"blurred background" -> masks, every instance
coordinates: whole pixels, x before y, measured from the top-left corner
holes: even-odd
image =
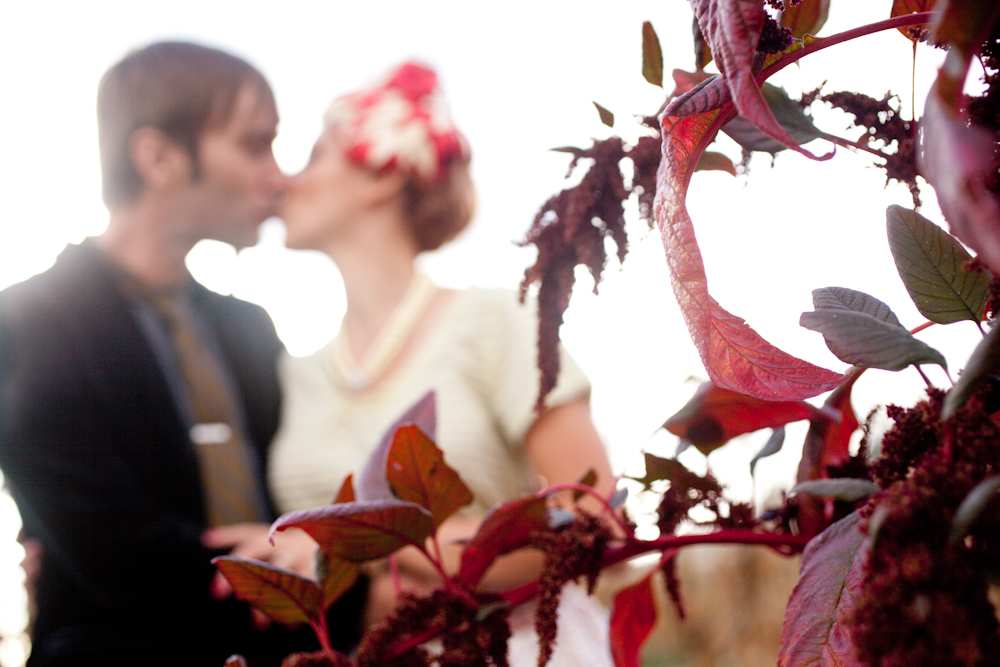
[[[635,116],[655,113],[666,93],[641,77],[641,26],[651,20],[663,47],[668,92],[672,68],[694,70],[690,5],[680,0],[558,0],[505,2],[288,0],[282,3],[219,0],[39,2],[5,4],[0,73],[5,92],[0,117],[5,136],[0,172],[0,289],[48,268],[64,246],[103,231],[107,214],[101,203],[94,106],[97,84],[104,71],[131,49],[161,39],[190,39],[243,56],[263,72],[275,89],[282,118],[274,151],[282,168],[291,173],[302,167],[321,128],[321,114],[333,96],[361,85],[403,59],[418,57],[437,68],[457,121],[470,139],[480,206],[476,220],[459,240],[425,258],[425,270],[442,286],[476,285],[516,287],[534,252],[517,246],[541,203],[564,187],[569,156],[548,149],[568,145],[585,146],[614,132],[631,141],[640,135]],[[755,154],[746,173],[698,172],[687,200],[703,251],[711,292],[721,304],[787,352],[838,371],[845,366],[828,352],[820,335],[797,327],[798,315],[811,307],[811,289],[837,284],[869,292],[889,304],[908,328],[922,322],[899,280],[885,239],[884,210],[890,204],[913,205],[905,186],[886,183],[869,156],[842,150],[828,163],[811,162],[794,153]],[[634,204],[629,210],[631,251],[623,266],[611,261],[597,297],[589,276],[581,272],[562,333],[566,345],[592,378],[594,416],[617,471],[641,473],[641,450],[671,456],[677,439],[657,429],[706,377],[672,296],[659,237],[638,220]],[[224,244],[204,241],[187,258],[191,271],[204,285],[267,307],[291,354],[310,354],[335,334],[345,305],[339,275],[325,256],[284,250],[282,223],[273,219],[264,224],[259,245],[238,253]],[[905,118],[919,111],[942,54],[921,46],[911,87],[913,52],[909,40],[892,30],[810,56],[773,79],[794,97],[825,82],[824,92],[853,89],[880,98],[890,89],[899,95]],[[756,485],[749,479],[748,464],[769,433],[746,435],[706,458],[691,449],[680,458],[696,471],[709,468],[740,496],[764,502],[791,486],[806,425],[790,425],[784,451],[758,464]],[[0,499],[0,666],[16,667],[24,661],[26,613],[16,537],[20,520],[8,495]],[[912,403],[925,388],[914,369],[895,374],[872,370],[854,388],[855,408],[862,418],[879,403]],[[660,660],[710,664],[757,664],[754,651],[715,650],[708,662],[686,658],[684,643],[719,644],[712,628],[695,625],[666,633]],[[980,337],[973,323],[964,323],[920,334],[949,358],[953,376]],[[834,2],[821,36],[889,17],[890,0],[861,3]],[[748,569],[784,568],[778,605],[794,581],[794,568],[718,549],[687,568],[732,554],[728,567],[745,582]],[[816,103],[814,117],[821,130],[855,139],[847,115]],[[726,620],[734,637],[758,636],[757,624],[780,623],[780,607],[774,622],[760,614]],[[925,186],[923,215],[941,223],[932,191]],[[615,113],[614,131],[600,123],[593,100]],[[739,162],[740,147],[723,136],[717,148]],[[927,370],[935,384],[948,383],[940,369]],[[706,595],[744,595],[732,587]],[[814,153],[830,150],[816,141]]]

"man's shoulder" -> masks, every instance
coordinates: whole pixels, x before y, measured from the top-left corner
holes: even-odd
[[[80,306],[92,300],[109,297],[106,272],[100,264],[95,250],[83,244],[75,245],[71,244],[62,251],[53,265],[46,270],[0,291],[0,317],[21,317],[51,313],[66,313],[67,307]]]

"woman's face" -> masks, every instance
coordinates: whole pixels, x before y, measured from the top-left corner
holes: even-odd
[[[352,220],[358,218],[366,205],[366,186],[374,176],[349,160],[334,130],[327,128],[315,143],[309,162],[301,172],[288,180],[287,198],[279,213],[285,223],[287,231],[286,246],[295,249],[321,249],[340,234]]]

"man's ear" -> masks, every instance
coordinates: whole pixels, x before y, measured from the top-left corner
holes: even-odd
[[[136,171],[147,188],[159,191],[172,190],[189,183],[192,177],[192,158],[185,149],[156,128],[146,126],[139,128],[133,132],[129,142],[129,156]]]

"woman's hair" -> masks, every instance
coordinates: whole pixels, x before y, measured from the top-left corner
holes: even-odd
[[[403,189],[404,211],[410,231],[419,251],[435,250],[464,230],[473,217],[476,201],[476,194],[467,162],[452,162],[440,182],[426,183],[417,178],[410,178]]]

